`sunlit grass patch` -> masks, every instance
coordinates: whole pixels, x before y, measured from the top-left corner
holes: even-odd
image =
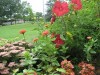
[[[9,40],[15,40],[13,39],[19,40],[23,39],[23,36],[18,32],[22,29],[25,29],[26,31],[25,35],[27,40],[27,41],[31,41],[32,39],[38,35],[38,31],[37,30],[33,30],[39,25],[35,24],[28,23],[24,23],[22,24],[11,25],[5,26],[1,26],[0,29],[0,38],[3,38]]]

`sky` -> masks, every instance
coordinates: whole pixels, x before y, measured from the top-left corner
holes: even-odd
[[[32,5],[33,12],[42,12],[43,14],[43,0],[21,0],[24,1],[28,1],[26,2],[30,3],[31,7]],[[45,5],[48,0],[44,0],[44,12],[46,12],[46,5]]]

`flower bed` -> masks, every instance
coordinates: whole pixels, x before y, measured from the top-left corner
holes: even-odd
[[[19,42],[11,44],[6,45],[2,47],[1,48],[1,58],[3,58],[0,64],[0,73],[3,74],[2,72],[4,72],[1,70],[5,70],[7,73],[7,75],[10,71],[12,74],[23,75],[94,75],[96,74],[95,70],[95,66],[94,61],[97,61],[98,59],[96,55],[98,55],[100,52],[97,50],[100,48],[98,40],[100,36],[98,32],[99,31],[97,23],[99,22],[97,20],[96,22],[93,15],[92,20],[88,19],[89,18],[91,18],[90,13],[84,11],[87,11],[87,8],[85,8],[85,4],[82,4],[82,2],[87,4],[89,2],[85,0],[81,2],[81,0],[71,0],[70,3],[65,2],[67,1],[56,0],[52,9],[52,17],[50,23],[43,25],[45,26],[38,27],[39,33],[40,35],[37,37],[33,39],[34,48],[33,46],[25,42]],[[21,30],[20,33],[24,37],[24,41],[26,40],[25,33],[27,33],[27,31],[25,30]],[[14,72],[12,68],[6,68],[9,67],[16,66],[20,66],[20,62],[23,67],[22,68],[18,67],[14,68]],[[84,28],[84,26],[89,27],[94,27],[94,23],[96,26],[94,30]],[[23,53],[22,55],[24,56],[20,57],[18,56],[20,56],[19,53]],[[88,11],[92,11],[93,13],[97,13],[93,11],[89,9],[88,9]],[[86,17],[84,16],[88,14],[89,15],[87,19]],[[94,6],[96,4],[92,2],[91,2]],[[7,59],[6,63],[3,62]],[[12,60],[10,60],[9,61],[10,56]],[[7,58],[4,57],[7,56]],[[90,8],[92,7],[87,7]],[[24,49],[23,47],[24,45]],[[14,55],[14,59],[13,57]]]

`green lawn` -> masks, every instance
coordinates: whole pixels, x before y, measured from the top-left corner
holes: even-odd
[[[19,40],[23,39],[22,33],[21,35],[19,32],[21,29],[25,29],[26,31],[25,36],[27,40],[28,41],[32,41],[33,39],[34,38],[38,36],[38,31],[37,30],[33,30],[39,25],[35,24],[28,23],[24,23],[22,24],[10,25],[4,26],[0,26],[0,38],[3,38],[9,40],[15,40],[13,39]]]

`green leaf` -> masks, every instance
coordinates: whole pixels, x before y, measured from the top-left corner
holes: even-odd
[[[65,72],[67,71],[62,68],[57,68],[56,70],[60,72],[67,73]]]
[[[26,69],[23,70],[24,73],[29,71]]]
[[[29,52],[27,51],[24,52],[24,56],[26,59],[30,59],[31,57]]]
[[[41,71],[43,69],[38,69],[35,71]]]
[[[91,59],[91,54],[89,53],[87,53],[87,61],[91,61],[92,57]]]
[[[96,54],[96,51],[92,50],[91,49],[90,53],[95,54]]]
[[[23,75],[23,73],[19,73],[16,75]]]
[[[25,73],[29,72],[27,73],[33,72],[34,72],[34,71],[30,69],[26,70],[28,69],[24,69],[23,72]]]
[[[14,69],[13,72],[16,73],[20,70],[18,69]]]
[[[50,67],[46,70],[49,72],[51,72],[53,69],[53,67]]]
[[[49,74],[52,75],[61,75],[59,74]]]
[[[39,45],[37,49],[42,49],[41,45],[40,47]]]
[[[32,60],[36,61],[37,60],[40,58],[33,58]]]

